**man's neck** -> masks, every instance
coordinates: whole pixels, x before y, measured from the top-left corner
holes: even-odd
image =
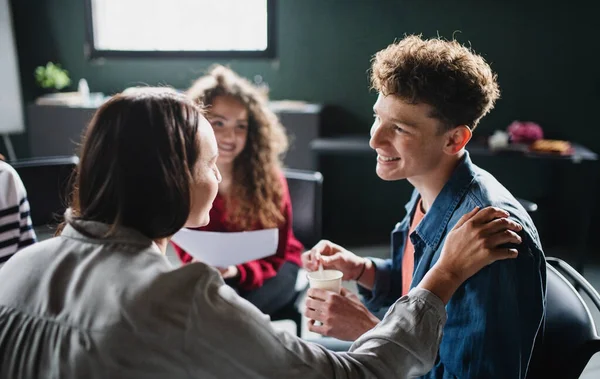
[[[420,194],[422,199],[422,207],[424,212],[427,212],[445,185],[452,175],[456,167],[464,154],[464,151],[443,162],[433,171],[426,175],[412,178],[408,178],[408,180]]]

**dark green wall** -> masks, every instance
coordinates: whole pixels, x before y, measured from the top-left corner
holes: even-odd
[[[421,33],[426,36],[455,37],[484,55],[498,74],[503,96],[493,112],[484,119],[477,133],[484,134],[506,126],[515,119],[534,120],[542,125],[548,137],[579,141],[600,153],[600,136],[596,115],[600,89],[596,29],[598,8],[578,0],[551,5],[546,1],[470,1],[280,0],[278,4],[278,60],[243,60],[221,61],[246,76],[262,75],[270,87],[273,99],[295,99],[332,105],[334,111],[323,126],[325,135],[345,133],[367,133],[375,95],[368,90],[367,72],[371,55],[406,33]],[[83,55],[84,30],[83,0],[12,0],[24,98],[29,101],[39,94],[32,77],[33,68],[50,60],[58,62],[69,70],[75,83],[82,77],[86,78],[92,91],[100,91],[110,94],[139,83],[158,84],[186,87],[214,61],[195,59],[160,60],[138,59],[120,59],[90,62]],[[329,181],[341,186],[345,175],[359,172],[367,179],[342,191],[355,203],[338,207],[335,217],[349,218],[364,208],[373,208],[371,194],[376,193],[399,193],[393,207],[406,201],[407,185],[382,183],[374,176],[372,161],[328,158],[324,165],[335,170]],[[481,164],[506,181],[509,188],[535,200],[548,201],[547,208],[551,215],[556,197],[567,198],[565,193],[551,197],[546,190],[560,180],[573,180],[553,177],[554,170],[543,163],[524,163],[513,160],[486,160]],[[379,220],[360,227],[386,240],[389,228],[403,211],[385,212],[390,208],[374,205]],[[23,137],[17,140],[18,153],[27,154],[27,141]],[[346,234],[337,228],[332,234]]]
[[[600,133],[591,125],[600,87],[600,75],[597,69],[596,12],[573,1],[549,6],[547,1],[454,1],[292,0],[280,0],[278,8],[278,44],[279,58],[275,60],[242,60],[224,61],[246,76],[262,75],[269,84],[275,99],[290,98],[341,106],[360,120],[347,128],[349,132],[363,133],[369,121],[374,95],[369,93],[366,71],[372,54],[406,33],[422,33],[426,36],[440,35],[449,38],[453,36],[482,53],[498,73],[502,91],[502,100],[481,125],[482,132],[504,127],[514,119],[534,119],[541,123],[551,136],[583,140],[600,151]],[[112,93],[137,83],[159,84],[164,83],[184,88],[214,61],[196,59],[160,60],[138,59],[119,59],[96,62],[87,61],[83,55],[84,25],[82,0],[12,0],[25,99],[30,100],[38,93],[32,75],[34,67],[53,59],[69,69],[75,83],[83,76],[87,79],[92,90]]]

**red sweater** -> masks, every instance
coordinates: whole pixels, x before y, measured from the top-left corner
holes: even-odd
[[[300,256],[304,248],[303,246],[295,237],[292,230],[292,207],[287,182],[282,176],[283,191],[282,204],[282,213],[285,219],[283,223],[279,226],[279,238],[278,247],[275,255],[258,260],[248,262],[237,266],[239,273],[239,280],[240,288],[247,291],[261,287],[265,280],[274,277],[279,269],[286,260],[300,266],[301,260]],[[224,199],[221,195],[217,195],[210,211],[210,221],[207,226],[195,229],[197,230],[221,232],[237,232],[241,230],[228,222]],[[174,243],[173,244],[176,252],[184,264],[191,262],[193,258]],[[264,229],[259,226],[253,229],[255,230]]]

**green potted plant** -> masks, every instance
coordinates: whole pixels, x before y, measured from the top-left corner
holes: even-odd
[[[40,66],[35,69],[35,78],[38,85],[42,88],[56,92],[61,90],[70,85],[71,81],[68,71],[62,68],[59,64],[54,64],[53,62],[49,62],[44,66]]]

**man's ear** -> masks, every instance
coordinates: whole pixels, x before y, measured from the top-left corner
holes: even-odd
[[[459,126],[455,127],[445,133],[446,137],[446,144],[444,148],[445,153],[452,155],[456,154],[463,149],[470,140],[472,136],[472,132],[468,126],[464,125]]]

